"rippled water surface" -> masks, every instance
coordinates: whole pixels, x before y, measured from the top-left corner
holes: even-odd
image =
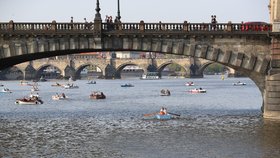
[[[183,85],[191,79],[172,79],[150,80],[129,79],[121,80],[97,80],[97,85],[88,85],[85,81],[81,80],[74,82],[81,88],[68,90],[50,86],[56,82],[39,82],[39,93],[45,103],[41,105],[14,105],[15,99],[27,96],[30,92],[30,86],[19,86],[19,81],[1,81],[5,86],[14,92],[10,94],[0,94],[1,101],[0,106],[0,157],[103,157],[153,158],[162,157],[199,158],[203,157],[214,158],[261,158],[265,157],[276,158],[280,156],[280,122],[264,120],[261,115],[262,98],[260,92],[253,82],[246,78],[228,78],[223,81],[217,76],[207,76],[202,79],[192,79],[195,83],[197,88],[201,87],[207,90],[207,94],[191,94],[186,91],[192,88]],[[157,112],[163,106],[167,107],[168,111],[181,115],[181,118],[165,121],[161,121],[143,117],[143,114]],[[103,91],[108,98],[104,100],[89,100],[89,93],[96,90]],[[50,97],[56,93],[64,92],[70,99],[63,101],[53,101]],[[171,92],[171,96],[167,97],[159,96],[162,88],[168,88]],[[238,81],[247,82],[246,86],[235,86],[231,84]],[[123,88],[119,85],[131,82],[135,87]]]

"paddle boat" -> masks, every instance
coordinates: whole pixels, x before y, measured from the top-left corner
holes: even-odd
[[[163,114],[156,112],[158,113],[145,114],[143,115],[147,118],[145,119],[153,119],[164,120],[168,120],[178,118],[181,116],[178,114],[171,113]]]
[[[237,83],[233,83],[233,86],[243,86],[247,84],[239,81]]]
[[[27,98],[24,98],[20,99],[16,99],[15,104],[30,105],[44,104],[43,103],[43,101],[41,100],[34,100]]]
[[[133,87],[135,86],[129,83],[125,83],[127,84],[122,84],[121,87]]]
[[[52,86],[60,87],[65,86],[57,82],[56,83],[51,85]]]
[[[144,114],[144,116],[149,117],[153,116],[152,117],[153,119],[166,120],[167,120],[180,117],[180,115],[178,114],[167,112],[167,108],[163,107],[162,107],[159,112],[152,113],[148,114]]]
[[[68,95],[67,97],[63,92],[61,95],[57,94],[52,96],[52,99],[55,100],[64,100],[68,99]]]
[[[206,93],[206,90],[201,88],[197,88],[199,89],[196,88],[194,89],[192,89],[187,92],[194,93]]]
[[[90,94],[89,98],[92,99],[106,99],[106,96],[102,93],[104,92],[92,92],[94,93]]]
[[[161,96],[170,96],[171,94],[169,90],[167,89],[163,89],[159,92],[161,92]]]
[[[88,80],[87,84],[96,84],[96,81],[91,81],[93,80],[89,81]]]
[[[192,82],[188,82],[184,84],[187,86],[194,86],[194,83]]]
[[[40,98],[35,95],[30,95],[29,97],[25,97],[20,99],[16,99],[15,104],[30,105],[43,104],[43,102]]]
[[[78,86],[73,84],[67,83],[69,84],[64,85],[64,88],[67,89],[76,89],[80,87]]]
[[[12,93],[12,91],[10,89],[6,88],[4,88],[4,90],[3,88],[1,92],[4,93]]]
[[[155,114],[155,119],[164,120],[168,120],[173,118],[172,115],[168,114],[163,115],[159,114],[157,114],[156,116]]]

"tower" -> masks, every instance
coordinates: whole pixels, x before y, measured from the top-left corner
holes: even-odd
[[[280,0],[270,0],[270,4],[268,5],[269,9],[270,17],[270,22],[273,26],[273,32],[280,32]]]

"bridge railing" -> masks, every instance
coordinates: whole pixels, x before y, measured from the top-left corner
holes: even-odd
[[[180,23],[145,23],[142,21],[139,23],[119,23],[121,22],[113,23],[101,23],[101,28],[102,32],[117,31],[146,31],[144,32],[155,31],[159,32],[162,31],[188,31],[186,32],[205,31],[212,32],[219,31],[244,31],[253,32],[268,31],[272,31],[272,25],[268,24],[263,24],[229,23],[219,23],[215,24],[207,23],[186,23],[188,22]],[[0,31],[86,31],[90,32],[94,30],[94,23],[57,23],[54,21],[50,23],[14,23],[12,20],[8,23],[0,23]]]
[[[147,23],[141,22],[139,23],[102,23],[102,30],[105,31],[121,30],[128,31],[138,30],[141,31],[244,31],[256,32],[263,31],[271,31],[273,27],[269,24],[252,24],[232,23],[220,23],[216,24],[208,23]]]
[[[79,31],[80,30],[93,30],[93,23],[56,23],[55,21],[51,23],[15,23],[11,21],[8,23],[0,23],[0,31],[45,31],[49,30],[54,31],[62,31],[75,30]]]

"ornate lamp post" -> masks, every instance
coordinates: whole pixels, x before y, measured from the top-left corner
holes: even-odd
[[[99,6],[99,0],[97,0],[96,3],[96,7],[95,11],[96,9],[95,19],[93,20],[101,20],[101,16],[100,11],[101,10]]]
[[[121,18],[120,13],[120,5],[119,0],[118,1],[118,7],[117,18],[119,22]]]

